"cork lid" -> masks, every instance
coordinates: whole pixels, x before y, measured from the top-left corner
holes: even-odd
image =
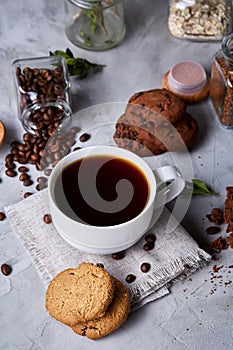
[[[0,148],[2,146],[5,136],[5,129],[4,125],[0,120]]]
[[[183,61],[174,65],[170,70],[168,77],[168,84],[171,89],[179,93],[186,94],[193,94],[203,89],[205,86],[207,78],[206,73],[203,67],[199,63],[192,61]]]

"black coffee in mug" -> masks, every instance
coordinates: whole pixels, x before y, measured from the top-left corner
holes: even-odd
[[[64,167],[61,174],[57,178],[54,189],[56,205],[68,216],[76,221],[80,221],[93,226],[108,226],[117,225],[129,221],[141,213],[147,202],[149,195],[149,185],[146,177],[143,171],[136,165],[132,162],[118,157],[104,155],[96,156],[88,156],[78,160]]]

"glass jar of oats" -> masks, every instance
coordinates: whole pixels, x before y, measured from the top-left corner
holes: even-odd
[[[219,121],[222,126],[228,129],[233,129],[233,33],[223,38],[222,45],[222,49],[215,54],[213,59],[211,75],[210,92],[210,97],[215,111]]]
[[[194,40],[222,40],[224,36],[231,32],[232,24],[232,0],[170,0],[169,6],[168,27],[172,35],[176,37]]]

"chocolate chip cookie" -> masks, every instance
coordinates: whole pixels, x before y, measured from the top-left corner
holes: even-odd
[[[154,135],[157,129],[153,127],[155,124],[151,123],[138,124],[140,122],[135,120],[132,122],[124,115],[119,118],[119,119],[116,125],[116,129],[113,137],[115,142],[119,147],[127,149],[141,156],[157,155],[162,153],[166,150],[163,145],[158,138]]]
[[[182,119],[173,124],[172,124],[166,120],[164,123],[156,127],[151,123],[144,123],[140,124],[139,119],[137,125],[135,121],[131,124],[130,119],[124,116],[121,116],[116,124],[115,132],[113,136],[114,141],[119,147],[127,149],[143,157],[144,156],[158,155],[163,153],[166,151],[177,151],[185,147],[190,147],[193,143],[197,135],[199,127],[194,117],[187,113],[182,118]]]
[[[164,127],[160,128],[159,132],[160,136],[160,139],[167,151],[177,151],[185,147],[189,148],[193,145],[198,133],[199,127],[197,122],[194,117],[190,113],[186,113],[184,117],[180,120],[173,124],[168,124]]]
[[[144,91],[136,93],[129,99],[128,104],[126,108],[125,115],[137,115],[141,119],[141,123],[143,118],[147,118],[152,112],[156,112],[160,116],[161,116],[167,120],[171,123],[175,123],[182,118],[186,111],[186,103],[178,97],[172,92],[165,89],[151,89],[153,90]],[[157,118],[153,117],[154,121]]]

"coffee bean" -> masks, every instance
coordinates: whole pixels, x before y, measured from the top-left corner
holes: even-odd
[[[41,176],[37,178],[36,181],[41,184],[43,184],[47,183],[47,178],[42,176]]]
[[[43,218],[43,219],[46,224],[50,224],[52,222],[52,218],[50,214],[45,214]]]
[[[27,173],[23,173],[19,176],[19,180],[21,181],[25,181],[25,180],[30,178],[28,174]]]
[[[44,170],[44,174],[47,176],[51,176],[50,175],[52,171],[53,170],[48,168]]]
[[[11,266],[8,264],[5,263],[1,265],[1,271],[3,275],[7,276],[11,274],[12,270]]]
[[[16,166],[15,163],[11,162],[8,161],[5,165],[6,168],[9,169],[15,169]]]
[[[31,156],[31,158],[32,160],[37,162],[37,160],[38,162],[40,158],[39,154],[35,153],[34,152]]]
[[[79,138],[80,143],[81,142],[85,142],[90,139],[91,135],[87,133],[83,133]]]
[[[0,221],[3,221],[6,217],[5,213],[1,212],[0,213]]]
[[[150,233],[145,236],[145,240],[148,242],[154,243],[156,239],[156,236],[152,233]]]
[[[52,167],[53,169],[59,161],[60,160],[54,160],[51,165]]]
[[[23,164],[27,164],[28,162],[27,158],[25,157],[22,157],[18,158],[18,163]]]
[[[125,257],[125,253],[122,251],[118,252],[112,254],[112,258],[116,260],[120,260],[124,258]]]
[[[80,147],[76,147],[72,150],[74,151],[72,152],[80,150],[82,148]]]
[[[50,149],[51,152],[54,153],[58,151],[59,151],[60,147],[59,144],[55,144],[51,146]]]
[[[28,168],[24,166],[20,166],[18,169],[19,172],[24,173],[29,171],[29,169]]]
[[[5,172],[6,175],[10,177],[13,177],[17,176],[17,172],[12,169],[7,169]]]
[[[14,161],[13,160],[13,155],[12,154],[8,154],[5,158],[5,161],[6,163]]]
[[[104,265],[101,263],[97,263],[96,266],[99,267],[104,268]]]
[[[66,145],[69,147],[71,147],[74,143],[74,139],[69,139],[66,141]]]
[[[47,182],[45,183],[38,183],[36,186],[36,190],[39,191],[40,191],[47,187]]]
[[[26,198],[32,195],[32,193],[31,192],[27,192],[25,193],[24,194],[24,198]]]
[[[72,134],[75,134],[79,132],[80,130],[80,128],[76,127],[72,127],[70,130],[71,135]]]
[[[215,226],[211,226],[206,229],[206,233],[212,235],[212,234],[216,234],[221,232],[221,229],[219,227]]]
[[[147,251],[149,251],[153,249],[154,247],[154,243],[152,242],[148,242],[144,244],[143,249]]]
[[[24,180],[23,183],[24,186],[30,186],[34,183],[33,182],[30,178],[28,178]]]
[[[30,142],[32,140],[33,136],[31,134],[27,133],[26,132],[23,136],[23,141],[26,142]]]
[[[132,274],[128,274],[126,278],[126,282],[129,283],[131,283],[135,281],[136,280],[136,276]]]
[[[141,264],[141,268],[140,266],[142,272],[145,273],[146,273],[150,270],[151,266],[149,263],[144,262],[144,263]]]

